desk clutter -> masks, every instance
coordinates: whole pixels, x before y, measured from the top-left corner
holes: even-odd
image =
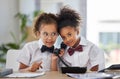
[[[120,66],[118,63],[117,65],[113,65],[104,70],[104,72],[88,72],[86,66],[85,68],[83,67],[84,68],[78,67],[63,67],[61,68],[62,72],[61,73],[58,71],[56,71],[56,73],[61,74],[68,75],[68,77],[71,77],[77,79],[120,79]],[[30,72],[18,72],[20,71],[16,72],[12,72],[14,71],[11,69],[2,69],[4,70],[0,70],[0,78],[4,78],[2,79],[7,78],[20,78],[18,77],[23,78],[31,78],[38,77],[38,78],[43,75],[44,77],[44,75],[48,75],[47,73],[42,71]]]
[[[109,66],[109,67],[97,72],[87,72],[87,68],[85,67],[61,67],[61,71],[64,75],[65,73],[69,76],[77,79],[120,79],[120,64],[116,64]]]

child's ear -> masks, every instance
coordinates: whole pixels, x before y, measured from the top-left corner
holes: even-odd
[[[40,38],[40,32],[38,30],[36,33],[37,38]]]
[[[79,35],[80,31],[79,33],[79,28],[77,31],[77,35]]]
[[[77,35],[79,35],[80,31],[78,27],[76,30],[77,31]]]

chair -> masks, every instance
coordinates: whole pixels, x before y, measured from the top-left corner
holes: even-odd
[[[19,55],[20,51],[21,50],[17,50],[12,49],[8,50],[6,58],[6,68],[12,68],[14,72],[15,71],[18,71],[19,66],[19,62],[17,62],[17,59]]]

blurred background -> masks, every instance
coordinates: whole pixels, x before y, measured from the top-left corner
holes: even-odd
[[[34,35],[32,31],[32,23],[34,18],[39,14],[43,12],[54,13],[58,13],[61,7],[62,8],[64,6],[68,6],[74,9],[78,12],[79,12],[82,19],[81,27],[81,35],[82,35],[87,39],[95,44],[102,49],[105,50],[106,66],[107,67],[112,64],[120,64],[120,19],[120,13],[119,9],[120,5],[119,6],[120,1],[118,0],[0,0],[0,68],[4,68],[5,66],[6,58],[6,54],[9,49],[21,49],[24,44],[26,43],[37,39]],[[59,45],[60,43],[59,41],[61,40],[59,36],[57,43],[56,41],[56,45]]]

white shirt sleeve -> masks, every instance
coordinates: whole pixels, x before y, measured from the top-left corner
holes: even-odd
[[[99,69],[98,70],[104,69],[105,67],[105,63],[104,52],[98,48],[98,47],[94,45],[91,49],[90,54],[90,63],[91,67],[96,66],[94,65],[99,65]]]
[[[19,55],[18,60],[18,62],[20,62],[28,66],[30,65],[31,55],[30,51],[27,44],[21,49],[20,57]]]

